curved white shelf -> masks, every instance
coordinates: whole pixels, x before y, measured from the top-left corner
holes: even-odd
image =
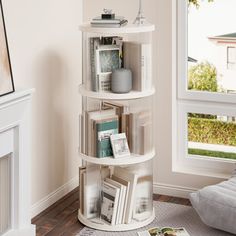
[[[149,153],[144,155],[140,155],[132,154],[130,156],[119,158],[115,158],[109,157],[99,158],[85,155],[81,153],[80,153],[82,160],[92,163],[100,165],[107,165],[114,166],[125,165],[129,165],[141,163],[145,162],[152,159],[155,155],[155,151],[153,149],[153,151]]]
[[[119,231],[125,231],[137,229],[145,226],[151,223],[155,218],[155,213],[153,208],[153,211],[150,217],[147,219],[143,221],[133,221],[129,224],[112,225],[112,226],[107,224],[102,221],[98,219],[91,219],[91,220],[84,217],[79,210],[78,217],[79,221],[83,224],[94,229],[106,231],[114,231],[112,232]]]
[[[134,33],[138,33],[151,32],[155,30],[155,25],[151,24],[150,24],[139,26],[132,24],[128,24],[128,25],[117,28],[104,28],[92,27],[89,22],[84,24],[80,25],[79,28],[81,31],[91,33],[98,33],[102,35],[105,34],[121,34]]]
[[[152,89],[140,92],[141,91],[132,91],[128,93],[121,94],[109,92],[98,92],[90,91],[85,88],[83,84],[81,85],[79,85],[79,93],[83,96],[94,98],[102,100],[102,99],[109,100],[126,100],[142,98],[146,97],[151,96],[155,93],[155,88],[153,87]]]

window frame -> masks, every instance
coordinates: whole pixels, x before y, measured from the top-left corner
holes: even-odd
[[[227,69],[230,70],[234,70],[236,67],[236,56],[235,54],[235,59],[234,61],[230,60],[230,49],[235,51],[234,52],[236,55],[236,47],[231,46],[227,46]]]
[[[182,63],[183,61],[187,61],[188,56],[187,47],[184,45],[187,45],[187,17],[188,7],[187,0],[176,0],[177,4],[176,6],[177,12],[176,20],[177,24],[177,78],[187,78],[187,64]],[[183,79],[178,79],[178,99],[185,99],[199,101],[206,101],[224,103],[232,103],[236,104],[236,96],[231,94],[226,94],[214,92],[215,93],[203,91],[191,91],[187,90],[187,81]]]
[[[187,132],[187,115],[189,112],[193,113],[197,113],[232,116],[236,116],[236,96],[233,94],[227,94],[187,90],[187,60],[188,56],[187,49],[187,10],[188,7],[187,0],[172,0],[172,171],[177,172],[187,173],[205,176],[211,176],[223,178],[229,177],[235,167],[236,161],[232,160],[217,158],[210,158],[203,156],[189,155],[187,152],[187,145],[188,141]]]

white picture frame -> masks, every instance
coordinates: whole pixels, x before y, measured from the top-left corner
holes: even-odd
[[[115,158],[119,158],[126,157],[130,156],[130,152],[127,140],[126,135],[125,133],[118,133],[120,134],[115,134],[110,136],[110,139],[113,153],[113,157]]]

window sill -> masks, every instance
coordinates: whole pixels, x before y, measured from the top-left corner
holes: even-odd
[[[232,172],[230,171],[226,171],[223,173],[219,171],[211,169],[193,167],[180,165],[181,164],[176,164],[172,166],[172,171],[178,173],[194,175],[207,177],[223,179],[228,179],[232,176]]]

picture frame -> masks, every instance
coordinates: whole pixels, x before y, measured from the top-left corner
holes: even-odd
[[[1,15],[0,18],[0,97],[14,92],[15,90],[13,78],[12,74],[12,70],[11,66],[9,50],[7,36],[4,18],[4,15],[2,1],[0,0]]]
[[[97,49],[96,50],[96,65],[97,73],[98,91],[104,91],[102,92],[111,91],[111,81],[112,71],[121,67],[121,57],[120,59],[121,50],[120,46],[115,44],[113,45],[99,45]]]
[[[130,156],[130,152],[127,140],[126,135],[125,133],[117,133],[119,134],[114,134],[110,136],[110,139],[113,153],[113,157],[116,158],[120,158]]]

